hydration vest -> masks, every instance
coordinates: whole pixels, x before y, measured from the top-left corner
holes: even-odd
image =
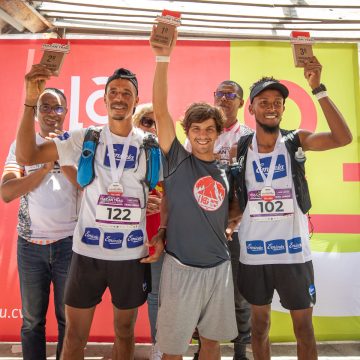
[[[301,145],[298,133],[298,130],[287,130],[279,129],[284,140],[286,148],[290,156],[292,175],[297,202],[301,211],[305,214],[311,209],[311,201],[307,181],[305,175],[305,170],[304,161],[299,161],[295,158],[295,154]],[[247,156],[248,150],[253,138],[254,134],[249,134],[240,138],[237,145],[237,163],[230,165],[230,185],[232,189],[231,193],[236,193],[239,203],[241,211],[244,211],[248,200],[247,187],[246,189],[245,175]]]
[[[87,186],[95,179],[95,171],[94,166],[96,150],[99,142],[101,130],[100,128],[90,127],[86,131],[83,143],[81,156],[78,164],[77,181],[82,188]],[[153,134],[149,134],[144,137],[141,147],[145,150],[146,158],[146,173],[145,182],[149,188],[151,190],[155,188],[159,180],[159,176],[161,159],[161,154],[159,146],[155,136]]]

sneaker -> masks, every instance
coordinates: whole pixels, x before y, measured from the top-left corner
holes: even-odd
[[[149,360],[161,360],[162,358],[163,353],[160,351],[156,343],[151,346],[151,350]]]

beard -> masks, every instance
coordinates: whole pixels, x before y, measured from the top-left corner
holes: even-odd
[[[279,123],[275,125],[271,126],[267,125],[262,123],[256,119],[256,123],[263,129],[265,133],[273,134],[279,131]]]

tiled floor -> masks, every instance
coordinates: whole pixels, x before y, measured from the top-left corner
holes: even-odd
[[[318,343],[319,360],[360,360],[360,342],[328,342],[326,343]],[[89,343],[86,348],[85,357],[86,360],[111,360],[111,344],[105,343]],[[283,343],[281,344],[272,344],[272,359],[277,360],[296,360],[296,345],[292,343]],[[21,346],[17,343],[0,343],[0,360],[9,360],[22,359],[21,352]],[[150,344],[137,344],[135,352],[135,360],[147,360],[150,349]],[[225,344],[221,346],[222,360],[232,360],[233,350],[232,345]],[[48,359],[55,359],[55,343],[48,343]],[[191,360],[193,354],[196,349],[196,345],[191,345],[187,353],[184,357],[184,360]],[[252,360],[251,347],[248,345],[248,358]]]

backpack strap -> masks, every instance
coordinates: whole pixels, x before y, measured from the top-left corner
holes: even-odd
[[[244,211],[247,201],[247,191],[245,181],[245,170],[248,148],[254,135],[254,133],[243,136],[241,136],[237,144],[237,152],[236,163],[230,164],[228,173],[229,189],[229,201],[232,201],[235,194],[238,201],[239,201],[240,209]]]
[[[285,142],[285,145],[290,155],[291,161],[291,167],[293,178],[297,203],[304,214],[308,212],[312,206],[310,196],[308,185],[305,173],[305,160],[301,161],[296,160],[295,154],[301,146],[301,142],[298,134],[299,130],[284,130],[282,129],[280,130]]]
[[[95,176],[94,164],[96,151],[99,141],[100,137],[101,129],[94,127],[89,127],[86,131],[83,143],[81,156],[78,164],[77,181],[82,188],[87,186],[94,180]]]
[[[149,188],[149,190],[153,190],[156,186],[159,181],[160,170],[161,166],[161,152],[157,140],[156,136],[152,134],[149,134],[144,137],[142,147],[144,148],[146,156],[146,174],[145,181]]]

